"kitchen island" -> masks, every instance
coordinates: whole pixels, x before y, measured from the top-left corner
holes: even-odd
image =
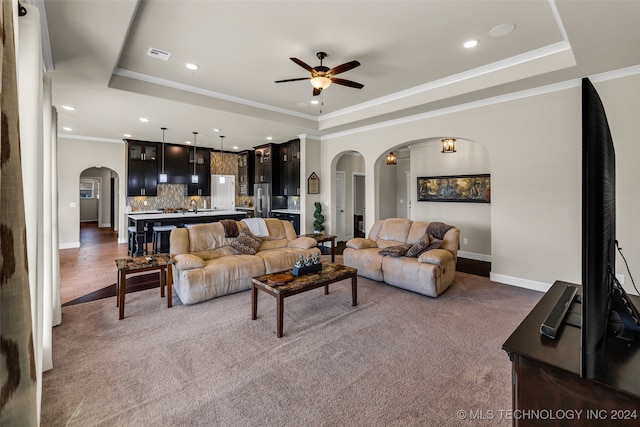
[[[247,211],[227,210],[204,209],[195,211],[169,212],[156,211],[134,212],[127,214],[128,225],[136,227],[137,237],[137,250],[134,256],[140,256],[144,254],[142,250],[145,241],[150,242],[154,225],[174,225],[177,227],[183,227],[187,224],[207,223],[219,221],[223,219],[231,219],[240,220],[247,217]],[[145,239],[145,227],[147,230]]]

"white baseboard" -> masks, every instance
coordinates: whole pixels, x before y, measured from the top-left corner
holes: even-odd
[[[119,238],[118,240],[118,244],[127,243],[128,243],[127,239],[123,239]]]
[[[104,228],[111,227],[111,223],[104,223],[99,225],[100,228]]]
[[[551,284],[540,282],[498,274],[490,273],[490,280],[501,283],[542,292],[546,292],[551,288]]]
[[[458,251],[458,257],[468,259],[476,260],[478,261],[491,262],[491,255],[475,253],[471,252],[462,251]]]
[[[80,246],[80,242],[74,242],[70,243],[60,243],[59,245],[59,249],[64,249],[79,248]]]

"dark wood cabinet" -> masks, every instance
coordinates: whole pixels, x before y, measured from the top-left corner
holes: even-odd
[[[157,196],[158,172],[158,161],[159,147],[158,143],[127,140],[127,168],[128,172],[127,181],[127,197],[142,196]]]
[[[277,153],[274,153],[275,144],[269,144],[261,146],[255,147],[255,184],[264,183],[271,183],[273,191],[278,188],[279,179],[279,175],[274,174],[273,171],[277,169]]]
[[[512,366],[512,400],[513,408],[510,413],[514,426],[536,426],[542,423],[546,426],[637,425],[640,414],[640,346],[637,341],[627,342],[611,335],[606,342],[607,362],[606,371],[599,380],[584,379],[580,377],[581,343],[581,311],[577,302],[573,302],[559,336],[554,340],[540,334],[540,326],[554,307],[567,282],[556,281],[503,345],[510,358]],[[555,416],[569,413],[572,419]],[[637,307],[640,297],[632,296]],[[540,418],[550,413],[553,418]],[[577,294],[581,295],[582,287],[580,286]]]
[[[253,150],[246,150],[238,154],[238,195],[243,196],[253,196],[254,192],[254,175],[255,171],[254,158],[254,154]]]
[[[286,196],[300,196],[300,162],[299,158],[300,154],[300,143],[298,139],[279,145],[280,176],[279,194]]]
[[[187,196],[209,196],[210,194],[211,179],[210,168],[210,156],[211,152],[207,149],[197,149],[193,147],[189,147],[189,165],[187,191]],[[193,182],[192,177],[195,173],[197,177],[197,182]]]
[[[165,172],[168,178],[167,183],[172,184],[188,184],[192,171],[189,173],[190,158],[189,147],[184,145],[168,144],[164,144],[164,158]],[[160,170],[162,170],[162,157],[160,160]]]

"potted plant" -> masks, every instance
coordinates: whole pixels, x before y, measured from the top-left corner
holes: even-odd
[[[326,229],[325,228],[323,224],[325,218],[322,214],[322,206],[320,202],[316,202],[314,203],[315,209],[314,213],[313,215],[315,219],[313,223],[314,229],[314,233],[318,234],[322,232]]]

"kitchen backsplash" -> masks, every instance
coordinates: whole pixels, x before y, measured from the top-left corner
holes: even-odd
[[[142,211],[157,210],[165,208],[189,208],[190,199],[194,199],[198,204],[198,208],[202,209],[211,206],[211,201],[210,197],[198,196],[186,196],[186,185],[180,184],[158,184],[158,197],[135,196],[137,197],[127,197],[126,202],[132,211]],[[145,206],[145,200],[147,203]]]

